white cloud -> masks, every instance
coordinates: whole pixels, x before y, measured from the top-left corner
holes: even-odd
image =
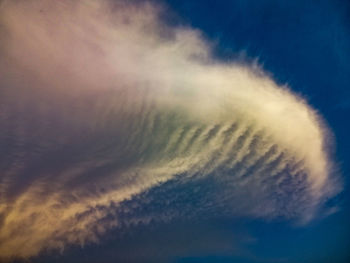
[[[213,209],[220,204],[233,216],[272,218],[279,216],[307,221],[312,219],[320,205],[340,189],[327,152],[332,137],[315,111],[286,87],[279,86],[256,65],[223,64],[210,56],[210,44],[203,40],[199,32],[190,28],[170,28],[157,17],[162,8],[146,4],[135,4],[92,0],[75,2],[65,1],[4,1],[0,8],[1,35],[2,41],[0,53],[4,59],[0,62],[0,143],[5,150],[1,151],[0,211],[2,219],[0,231],[0,255],[5,258],[13,256],[28,257],[48,248],[62,249],[68,244],[80,244],[97,241],[104,232],[120,224],[118,213],[122,207],[131,211],[128,220],[137,220],[138,216],[133,207],[123,207],[123,202],[162,186],[166,182],[174,182],[174,187],[191,182],[199,186],[199,192],[204,191],[206,198],[199,199],[200,209]],[[166,220],[181,213],[161,213],[143,216],[144,223],[151,219]],[[214,183],[210,185],[203,184],[208,177]],[[149,195],[150,203],[158,195]],[[184,205],[183,209],[196,209],[188,205]]]

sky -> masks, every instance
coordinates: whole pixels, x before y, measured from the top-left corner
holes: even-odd
[[[350,2],[333,0],[308,1],[246,0],[218,1],[200,0],[91,0],[85,1],[1,0],[0,8],[0,262],[213,262],[327,262],[344,263],[350,260],[350,193],[349,189],[350,155],[349,123],[350,103]]]

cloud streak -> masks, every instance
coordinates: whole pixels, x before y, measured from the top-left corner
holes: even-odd
[[[315,111],[285,86],[279,86],[256,65],[224,64],[214,59],[210,53],[210,46],[195,29],[181,27],[173,28],[163,23],[159,17],[162,8],[148,3],[135,3],[100,1],[2,1],[0,8],[1,57],[0,72],[0,254],[2,258],[34,256],[46,249],[64,249],[66,245],[98,241],[107,230],[139,223],[147,224],[150,220],[166,221],[178,217],[212,211],[236,217],[271,218],[282,217],[306,222],[312,219],[326,200],[338,192],[340,188],[328,151],[331,144],[331,135]]]

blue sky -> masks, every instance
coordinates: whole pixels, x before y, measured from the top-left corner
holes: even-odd
[[[281,83],[288,83],[292,90],[304,96],[321,114],[334,132],[336,143],[336,160],[339,164],[340,171],[345,181],[344,192],[332,201],[340,205],[340,211],[326,218],[301,228],[296,228],[273,222],[253,222],[249,224],[259,241],[250,247],[261,258],[279,257],[287,262],[348,262],[350,256],[348,250],[350,246],[350,194],[349,190],[350,154],[349,122],[350,110],[349,102],[350,94],[350,1],[285,1],[269,0],[259,1],[249,0],[215,1],[177,0],[167,2],[180,18],[181,23],[188,24],[203,31],[207,38],[216,41],[216,55],[223,60],[237,59],[250,60],[257,59],[264,69],[271,73],[274,79]],[[207,258],[205,262],[217,262],[218,258]],[[183,262],[204,262],[200,260],[191,259]],[[231,262],[231,259],[221,258],[223,262]]]

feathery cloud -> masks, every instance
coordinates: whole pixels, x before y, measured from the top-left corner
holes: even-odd
[[[224,64],[214,59],[210,53],[210,46],[195,29],[180,27],[173,28],[163,23],[159,17],[162,8],[151,4],[121,1],[3,1],[0,7],[1,62],[0,69],[0,254],[2,258],[35,256],[44,249],[64,249],[65,245],[95,242],[109,229],[152,220],[166,220],[201,211],[214,211],[240,217],[274,218],[278,216],[307,222],[313,218],[323,203],[340,189],[328,151],[331,144],[331,135],[316,112],[301,98],[294,94],[285,86],[279,86],[256,65]],[[158,204],[144,212],[150,204]]]

